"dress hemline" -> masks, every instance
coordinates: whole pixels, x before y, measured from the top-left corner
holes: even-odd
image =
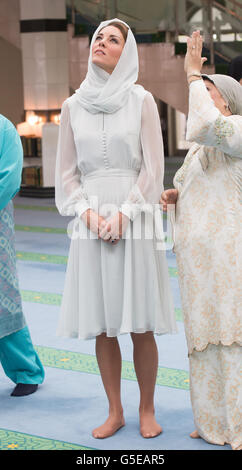
[[[217,445],[221,446],[230,445],[232,449],[232,450],[236,450],[240,448],[242,444],[242,443],[238,443],[230,442],[226,440],[222,439],[223,440],[216,439],[212,439],[208,437],[203,437],[206,436],[202,433],[200,434],[199,434],[202,439],[209,443],[213,445]]]
[[[197,346],[191,347],[193,348],[188,351],[188,356],[192,355],[193,352],[202,352],[206,350],[209,345],[219,346],[219,345],[228,347],[234,345],[232,344],[236,344],[241,347],[242,347],[242,342],[241,342],[237,340],[226,342],[219,340],[220,341],[216,342],[209,341],[204,345],[199,348]]]
[[[150,332],[158,336],[160,336],[166,334],[177,334],[177,330],[172,330],[156,331],[149,329],[144,329],[141,331],[142,330],[137,331],[133,330],[125,331],[120,331],[115,335],[107,335],[107,337],[112,338],[114,338],[122,335],[134,333],[137,334],[143,334],[147,332]],[[69,338],[83,340],[89,340],[94,339],[104,333],[108,334],[106,330],[101,330],[95,334],[94,333],[90,335],[86,336],[82,336],[77,333],[62,333],[57,331],[56,336],[59,337]]]
[[[4,338],[20,331],[26,327],[27,326],[26,323],[24,325],[18,328],[4,334],[1,334],[0,336],[0,340]]]

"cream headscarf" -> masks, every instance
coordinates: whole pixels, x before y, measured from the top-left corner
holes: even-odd
[[[224,99],[228,104],[232,114],[238,115],[242,115],[242,86],[233,78],[227,75],[215,74],[210,75],[202,74],[202,77],[211,80],[219,91]]]
[[[85,80],[81,83],[80,88],[76,90],[77,98],[81,105],[90,112],[95,114],[100,112],[111,113],[115,112],[123,106],[128,98],[129,92],[133,86],[140,86],[134,85],[137,80],[139,67],[138,60],[138,55],[136,42],[133,33],[127,24],[116,18],[111,20],[101,22],[94,34],[91,43],[88,64],[88,71]],[[96,65],[92,61],[92,47],[98,33],[101,29],[109,25],[112,22],[118,22],[125,25],[128,29],[128,34],[125,44],[118,62],[111,75]]]

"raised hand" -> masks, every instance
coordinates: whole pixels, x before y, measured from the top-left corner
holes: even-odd
[[[203,65],[207,58],[202,56],[203,39],[201,35],[200,36],[200,31],[196,31],[194,32],[193,32],[191,37],[188,37],[187,42],[187,52],[185,58],[184,67],[185,71],[188,75],[194,72],[200,73]]]

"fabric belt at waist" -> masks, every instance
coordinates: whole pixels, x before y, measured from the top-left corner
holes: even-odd
[[[121,177],[132,177],[136,176],[137,177],[139,173],[139,170],[127,169],[99,169],[101,170],[96,170],[88,173],[84,175],[82,175],[81,180],[82,182],[86,180],[91,178],[108,177],[116,177],[114,176]]]

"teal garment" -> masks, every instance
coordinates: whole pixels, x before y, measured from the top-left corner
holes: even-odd
[[[4,338],[0,338],[0,360],[5,373],[14,383],[35,384],[42,384],[45,375],[44,370],[37,353],[33,346],[28,328],[27,326],[19,331],[6,336]]]
[[[19,291],[18,278],[16,266],[14,220],[12,199],[19,189],[21,182],[21,175],[23,159],[23,153],[21,141],[17,131],[12,123],[4,116],[0,115],[0,338],[10,334],[19,330],[26,326],[24,316],[22,311],[21,296]]]
[[[20,189],[23,160],[23,150],[20,137],[15,127],[8,119],[1,115],[0,116],[0,210],[4,208]]]
[[[21,295],[19,289],[18,275],[16,267],[15,235],[14,228],[13,205],[11,200],[0,212],[0,338],[15,332],[21,329],[26,325],[22,309],[22,304]]]

